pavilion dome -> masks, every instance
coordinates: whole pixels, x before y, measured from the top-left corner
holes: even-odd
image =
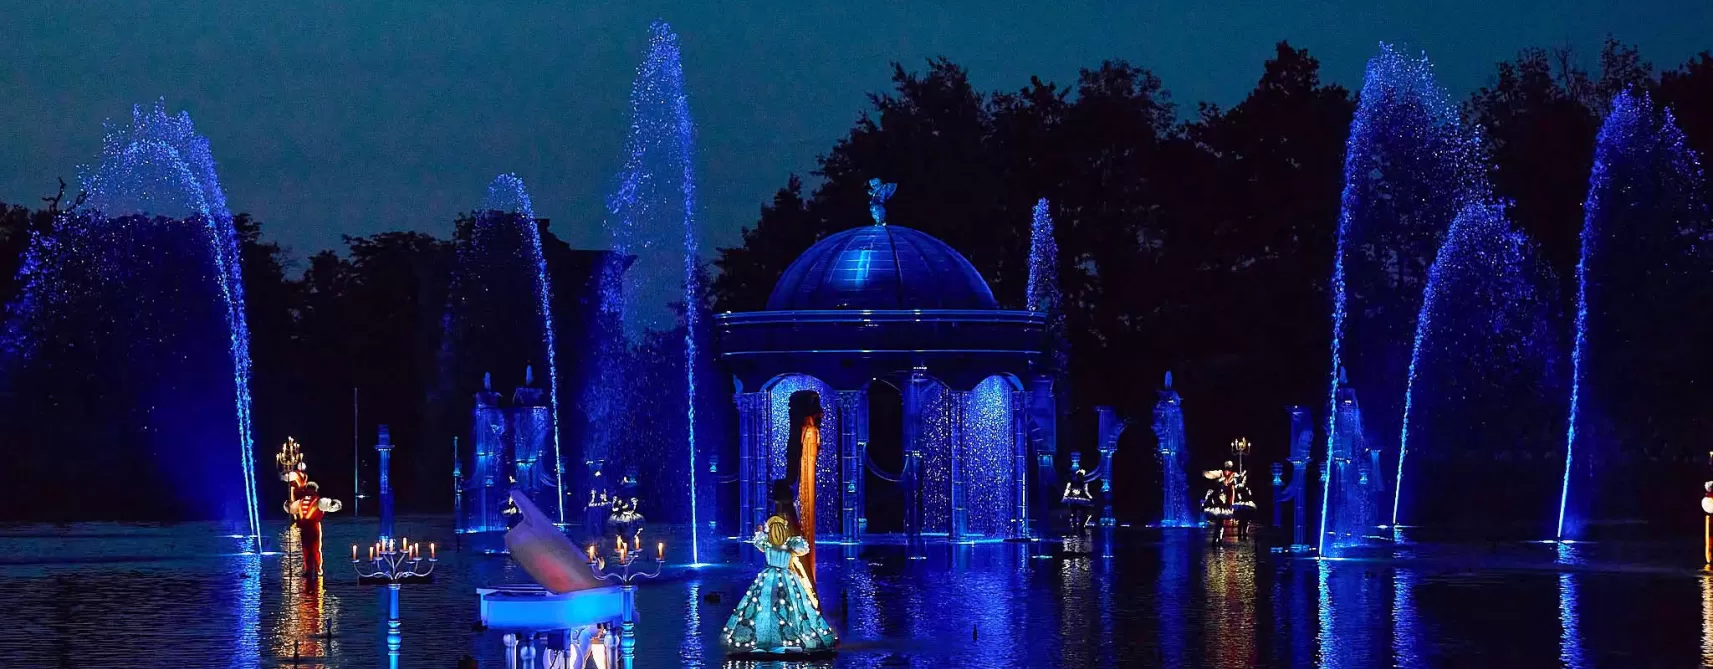
[[[932,235],[896,225],[867,225],[836,233],[811,246],[788,267],[769,296],[768,311],[807,310],[993,310],[999,308],[988,285],[966,258]]]

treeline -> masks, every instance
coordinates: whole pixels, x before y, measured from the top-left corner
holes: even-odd
[[[818,238],[868,222],[866,181],[875,176],[900,185],[888,207],[892,221],[936,235],[964,253],[987,278],[1003,306],[1023,306],[1031,208],[1040,196],[1052,200],[1071,348],[1072,448],[1092,443],[1094,404],[1113,404],[1140,423],[1127,434],[1125,448],[1151,448],[1146,420],[1164,371],[1175,371],[1198,464],[1214,461],[1232,438],[1248,436],[1264,459],[1284,449],[1287,404],[1307,404],[1320,414],[1326,393],[1330,298],[1327,294],[1346,141],[1355,105],[1351,90],[1321,81],[1319,63],[1306,51],[1280,42],[1251,93],[1233,107],[1176,105],[1161,80],[1143,67],[1113,60],[1086,70],[1069,86],[1033,79],[1020,89],[985,94],[970,85],[965,69],[941,58],[917,73],[895,65],[892,91],[870,95],[871,109],[818,162],[812,191],[792,175],[735,247],[719,250],[710,298],[717,310],[760,309],[784,268]],[[261,222],[239,215],[254,377],[255,430],[265,509],[274,507],[267,481],[268,455],[287,434],[304,443],[312,476],[334,495],[351,490],[353,388],[359,393],[358,453],[372,469],[374,424],[389,423],[396,443],[395,484],[405,509],[449,509],[451,442],[470,403],[461,380],[448,384],[440,352],[455,254],[454,241],[402,230],[345,239],[345,249],[316,252],[303,261],[263,236]],[[1462,99],[1463,116],[1484,128],[1494,183],[1515,222],[1537,242],[1565,286],[1573,275],[1596,130],[1610,94],[1627,86],[1645,89],[1674,110],[1692,145],[1704,155],[1713,148],[1713,56],[1704,53],[1674,69],[1656,69],[1629,46],[1609,41],[1591,67],[1569,50],[1528,49],[1499,65],[1491,83]],[[588,357],[566,313],[587,313],[592,255],[570,250],[543,222],[544,251],[556,288],[563,366]],[[52,224],[39,209],[0,206],[0,295],[11,301],[18,262],[31,236]],[[506,392],[523,378],[521,359],[514,369],[494,369],[496,390]],[[676,338],[660,335],[653,346],[666,359]],[[1656,435],[1659,439],[1688,444],[1696,435]],[[59,457],[54,467],[97,466]]]
[[[1282,456],[1287,430],[1286,404],[1303,404],[1324,415],[1330,336],[1328,283],[1333,260],[1345,147],[1356,103],[1350,90],[1321,80],[1319,62],[1306,51],[1280,42],[1253,91],[1232,108],[1201,104],[1192,111],[1175,106],[1163,82],[1144,67],[1110,61],[1083,71],[1070,87],[1034,79],[1019,90],[984,93],[970,86],[965,69],[941,58],[917,73],[895,65],[892,91],[870,95],[871,107],[813,170],[822,183],[810,192],[792,175],[737,247],[720,250],[713,289],[719,310],[761,309],[774,282],[796,255],[822,236],[867,222],[865,180],[875,176],[900,184],[888,207],[891,220],[938,236],[969,256],[1007,308],[1024,306],[1031,207],[1040,196],[1052,200],[1070,338],[1075,448],[1092,445],[1095,404],[1113,404],[1140,423],[1125,435],[1125,448],[1152,448],[1146,422],[1163,374],[1170,369],[1182,394],[1197,465],[1218,462],[1228,441],[1247,435],[1266,459]],[[1591,69],[1569,49],[1527,49],[1499,65],[1491,82],[1460,101],[1463,118],[1483,127],[1493,183],[1515,221],[1548,257],[1567,298],[1571,296],[1596,133],[1611,94],[1630,86],[1673,108],[1694,149],[1713,150],[1713,57],[1705,52],[1675,69],[1659,71],[1624,43],[1608,40]],[[1699,435],[1648,434],[1644,438],[1688,448]]]

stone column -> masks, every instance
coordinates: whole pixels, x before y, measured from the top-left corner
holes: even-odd
[[[842,539],[847,542],[859,541],[862,529],[859,519],[862,513],[861,498],[864,485],[864,464],[862,446],[858,439],[858,423],[867,424],[864,412],[863,391],[836,391],[836,401],[839,430],[837,446],[841,464],[841,529]]]
[[[735,534],[743,539],[747,539],[767,516],[769,501],[766,490],[768,475],[768,466],[766,459],[765,426],[757,423],[764,423],[766,419],[757,407],[765,407],[768,394],[761,392],[735,394],[735,399],[738,407],[739,427],[739,507],[738,524]]]
[[[1036,472],[1034,489],[1040,496],[1039,502],[1031,508],[1032,524],[1037,532],[1044,532],[1050,527],[1053,502],[1061,495],[1059,474],[1055,464],[1057,419],[1056,397],[1052,376],[1040,375],[1034,379],[1029,390],[1028,411]]]
[[[497,519],[504,504],[505,487],[501,468],[506,421],[504,411],[499,405],[499,394],[491,390],[491,378],[484,374],[484,390],[475,394],[475,401],[472,413],[472,435],[473,465],[468,485],[474,498],[473,516],[466,524],[467,531],[474,532],[506,529]]]
[[[378,435],[375,447],[379,455],[379,501],[380,507],[379,524],[379,538],[383,543],[394,537],[394,511],[392,489],[390,485],[390,453],[393,447],[390,441],[389,427],[383,424],[378,426]]]
[[[1291,434],[1289,462],[1292,470],[1291,482],[1289,486],[1292,509],[1292,539],[1293,547],[1305,545],[1310,520],[1308,516],[1309,476],[1312,469],[1311,453],[1314,430],[1312,412],[1305,406],[1292,406],[1288,408],[1290,418]],[[1274,499],[1275,508],[1283,506],[1280,499]]]
[[[1114,467],[1113,459],[1118,441],[1126,426],[1125,422],[1118,417],[1115,409],[1110,406],[1096,407],[1098,416],[1099,442],[1098,450],[1100,454],[1101,486],[1103,509],[1099,522],[1101,526],[1110,527],[1116,524],[1113,514],[1112,485]]]
[[[905,499],[905,534],[912,537],[919,536],[923,528],[922,503],[920,492],[919,467],[926,437],[926,427],[923,422],[924,387],[928,380],[919,372],[912,372],[903,389],[903,464],[900,483]]]
[[[968,391],[950,391],[948,405],[950,436],[950,468],[949,472],[950,498],[949,503],[950,509],[949,538],[954,541],[964,538],[968,534],[967,484],[968,468],[965,460],[969,451],[966,443],[963,417],[970,394]]]
[[[867,450],[870,443],[869,422],[869,398],[866,390],[858,393],[857,398],[859,419],[854,424],[857,454],[856,465],[856,499],[854,505],[857,512],[857,530],[859,534],[866,533],[867,524],[866,513],[866,477],[868,457]]]
[[[1030,518],[1029,471],[1030,462],[1028,422],[1025,410],[1025,394],[1021,391],[1012,391],[1011,396],[1011,421],[1013,444],[1013,464],[1012,483],[1014,508],[1010,524],[1010,538],[1025,539],[1033,537]]]

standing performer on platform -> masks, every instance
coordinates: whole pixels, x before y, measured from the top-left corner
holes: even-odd
[[[325,513],[339,511],[342,507],[340,500],[324,498],[319,495],[319,486],[308,478],[307,471],[298,443],[289,436],[276,457],[281,479],[288,484],[288,498],[284,505],[285,511],[291,516],[298,531],[305,576],[321,576],[323,572],[321,544],[321,520]]]
[[[818,394],[813,391],[796,391],[789,397],[789,414],[793,428],[787,447],[787,476],[795,484],[797,521],[798,531],[809,548],[801,562],[811,586],[815,581],[816,483],[817,479],[816,466],[820,442],[819,424],[822,414]]]
[[[751,544],[766,555],[767,565],[752,583],[723,628],[723,642],[729,652],[736,654],[810,654],[830,652],[837,645],[837,638],[820,613],[813,587],[803,573],[799,557],[809,553],[809,545],[804,538],[792,532],[790,522],[780,516],[772,516],[752,538]]]

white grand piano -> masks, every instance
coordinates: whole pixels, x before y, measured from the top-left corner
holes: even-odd
[[[622,613],[622,600],[619,586],[611,586],[554,594],[537,585],[478,588],[481,621],[487,628],[506,632],[507,668],[568,667],[574,669],[605,669],[619,666],[616,634]]]
[[[508,669],[548,667],[568,667],[572,669],[605,669],[618,666],[618,632],[623,613],[622,589],[597,579],[573,544],[525,496],[514,490],[511,498],[522,521],[507,531],[505,539],[509,555],[538,583],[477,588],[481,622],[486,628],[505,632]]]

